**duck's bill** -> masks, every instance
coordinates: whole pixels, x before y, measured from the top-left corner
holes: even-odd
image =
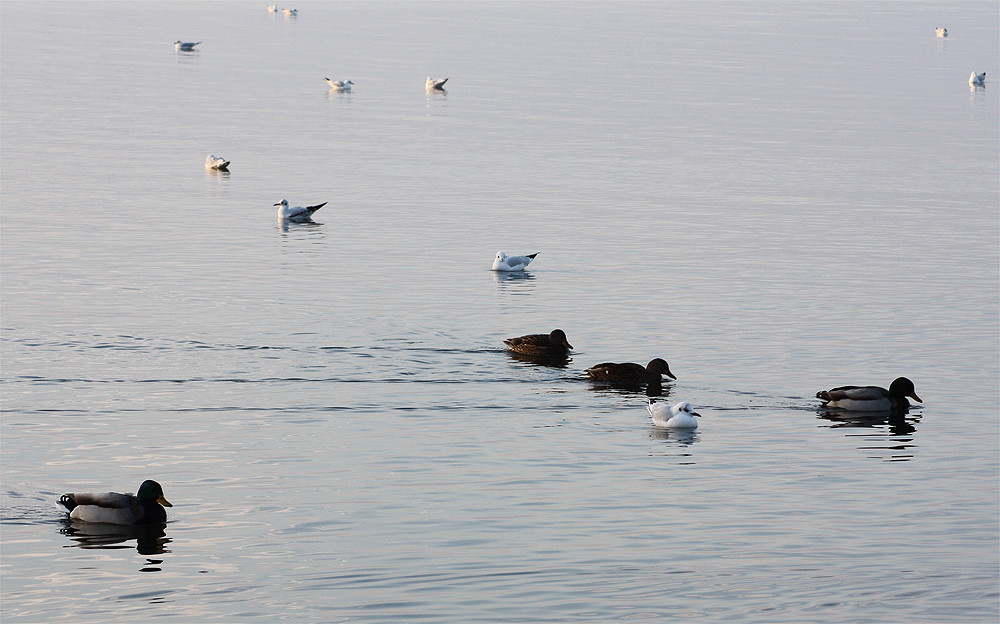
[[[165,499],[165,497],[161,495],[157,500],[158,503],[165,507],[172,507],[171,503]]]
[[[922,400],[917,396],[915,392],[913,392],[908,395],[906,395],[910,398],[912,398],[916,401],[922,403]]]

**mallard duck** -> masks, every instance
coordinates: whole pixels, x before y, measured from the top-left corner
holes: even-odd
[[[590,378],[595,380],[631,384],[658,383],[662,380],[661,375],[665,375],[675,380],[676,378],[669,370],[668,362],[660,358],[655,358],[644,367],[635,363],[604,363],[598,364],[586,370],[585,374]]]
[[[936,36],[941,38],[949,36],[946,28],[940,27],[942,28],[936,28]]]
[[[916,394],[913,383],[907,377],[901,377],[894,380],[888,389],[876,386],[844,386],[818,392],[815,396],[824,401],[824,407],[841,410],[870,412],[883,411],[896,411],[908,409],[910,405],[907,396],[918,402],[923,402]]]
[[[353,81],[349,80],[332,80],[328,78],[323,78],[330,86],[332,90],[342,92],[350,92],[353,85]]]
[[[972,86],[981,86],[985,85],[986,76],[986,72],[977,75],[975,72],[972,72],[969,79],[969,84]]]
[[[207,170],[228,171],[228,166],[230,162],[221,157],[218,157],[214,155],[210,155],[206,157],[205,166]]]
[[[279,207],[278,215],[280,220],[285,221],[285,220],[297,223],[308,223],[312,221],[312,216],[316,211],[325,206],[327,202],[317,205],[305,207],[299,206],[290,208],[286,198],[273,205]]]
[[[193,51],[195,47],[202,42],[182,42],[178,40],[175,43],[175,50],[180,51]]]
[[[523,271],[532,260],[537,256],[537,252],[535,253],[522,256],[509,256],[504,252],[500,250],[497,254],[492,266],[492,271]]]
[[[439,79],[435,79],[427,76],[425,83],[425,87],[427,91],[432,91],[434,90],[443,91],[445,83],[449,80],[449,78]]]
[[[667,428],[678,428],[693,429],[698,427],[698,422],[696,417],[702,416],[694,411],[693,406],[687,402],[679,402],[672,406],[662,403],[657,403],[650,400],[647,406],[647,409],[651,415],[654,425]]]
[[[504,344],[509,350],[526,355],[539,356],[563,356],[574,347],[568,343],[566,335],[562,329],[554,329],[548,334],[535,334],[512,338],[504,340]]]
[[[61,496],[57,505],[66,511],[71,519],[91,522],[124,525],[162,523],[166,521],[166,512],[164,507],[173,507],[165,498],[160,484],[152,480],[145,480],[141,485],[136,495],[109,492],[103,493],[68,493]]]

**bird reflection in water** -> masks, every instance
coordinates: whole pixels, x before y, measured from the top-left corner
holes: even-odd
[[[62,521],[60,532],[76,543],[70,546],[88,549],[123,549],[132,547],[126,543],[136,539],[136,550],[143,555],[159,555],[169,552],[166,547],[171,541],[165,534],[166,524],[136,525],[119,525],[82,522],[67,519]],[[158,564],[163,561],[149,560],[150,564]],[[158,569],[144,569],[144,571],[158,571]]]
[[[868,451],[876,450],[888,453],[887,461],[908,461],[913,458],[913,450],[917,446],[914,441],[916,426],[920,421],[920,413],[911,414],[909,410],[870,413],[856,412],[830,411],[821,407],[817,411],[820,418],[831,423],[829,429],[848,429],[847,436],[863,438],[867,443],[857,448]]]
[[[527,363],[532,365],[563,369],[565,369],[572,360],[570,356],[566,354],[558,355],[536,355],[526,354],[508,350],[506,353],[511,359]]]

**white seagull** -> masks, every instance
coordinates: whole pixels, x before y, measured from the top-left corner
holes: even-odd
[[[200,44],[202,42],[182,42],[178,40],[175,43],[175,50],[180,51],[193,51],[196,45]]]
[[[661,427],[694,429],[698,427],[698,422],[696,418],[702,416],[695,412],[693,407],[690,403],[684,402],[680,402],[672,406],[662,403],[656,403],[650,400],[647,406],[647,408],[652,417],[654,425]]]
[[[936,28],[936,36],[939,37],[943,38],[948,36],[948,33],[946,28]]]
[[[492,270],[497,271],[523,271],[527,266],[535,257],[537,253],[521,256],[509,256],[504,252],[500,250],[497,254],[492,266]]]
[[[283,14],[286,16],[297,16],[297,9],[283,9]]]
[[[972,86],[981,86],[985,85],[986,76],[986,72],[977,75],[975,72],[972,72],[969,79],[969,84]]]
[[[321,208],[326,205],[327,202],[317,205],[305,207],[300,206],[294,207],[289,207],[287,200],[283,199],[282,201],[273,205],[279,207],[278,215],[280,220],[284,221],[286,220],[295,223],[308,223],[312,221],[311,216]]]
[[[427,77],[425,83],[425,87],[427,91],[431,91],[435,90],[444,91],[444,87],[445,83],[449,80],[449,78],[439,79],[434,79],[430,77]]]
[[[268,5],[267,8],[268,12],[272,13],[276,13],[279,9],[278,9],[277,5],[271,4],[273,5]]]
[[[335,81],[328,78],[323,79],[330,85],[331,89],[338,91],[346,92],[350,92],[353,84],[355,84],[350,80],[345,81],[341,80],[337,80]]]
[[[205,166],[207,170],[228,171],[228,166],[230,162],[221,157],[217,157],[214,155],[210,155],[206,157]]]

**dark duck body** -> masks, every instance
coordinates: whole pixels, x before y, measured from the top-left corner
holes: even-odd
[[[604,363],[598,364],[586,370],[585,373],[590,379],[615,383],[634,385],[646,383],[660,383],[664,374],[673,380],[677,378],[671,373],[667,362],[660,358],[654,358],[645,367],[635,363]]]
[[[888,389],[876,386],[844,386],[818,392],[815,396],[822,400],[825,408],[852,411],[871,412],[882,411],[903,411],[910,407],[908,397],[918,402],[923,401],[916,395],[913,382],[903,376],[894,380]]]
[[[510,351],[531,356],[565,356],[573,347],[568,341],[565,333],[560,329],[556,329],[548,334],[534,334],[511,338],[504,340],[504,344]]]

